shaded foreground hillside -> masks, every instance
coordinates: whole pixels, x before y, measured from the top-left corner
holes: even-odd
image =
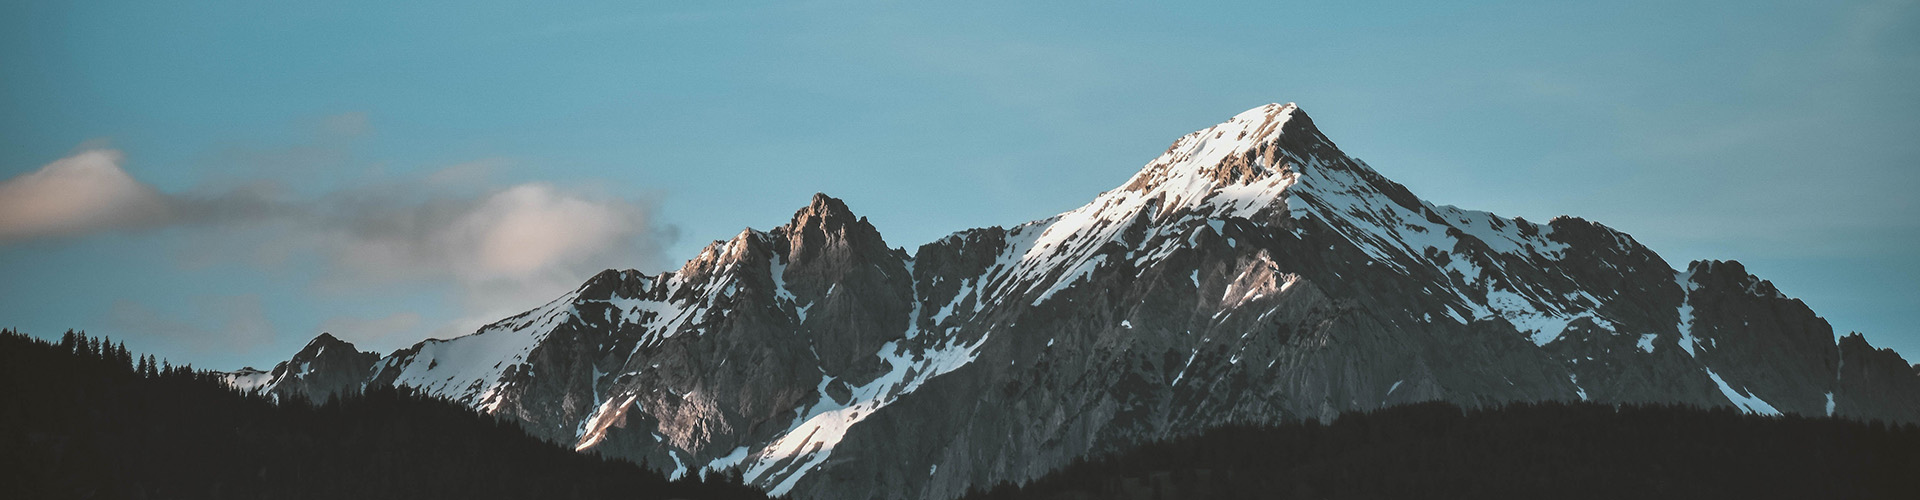
[[[757,490],[725,482],[669,481],[660,474],[627,462],[576,453],[526,435],[518,425],[407,391],[382,388],[315,406],[296,398],[276,406],[268,398],[234,393],[212,374],[151,363],[111,344],[94,341],[49,343],[10,331],[0,331],[0,438],[0,488],[11,498],[413,498],[664,498],[731,499],[764,498]]]
[[[1005,485],[963,497],[969,500],[1012,499],[1377,498],[1920,498],[1920,426],[1828,418],[1755,416],[1728,408],[1545,402],[1466,411],[1447,403],[1425,403],[1343,415],[1329,425],[1311,421],[1265,426],[1229,426],[1186,437],[1153,443],[1090,461],[1081,461],[1023,486]]]

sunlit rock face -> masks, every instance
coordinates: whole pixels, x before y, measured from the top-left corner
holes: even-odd
[[[1340,412],[1431,400],[1477,405],[1546,400],[1686,403],[1752,412],[1920,420],[1920,374],[1892,351],[1874,349],[1856,334],[1837,342],[1827,322],[1734,262],[1702,261],[1676,267],[1626,234],[1571,216],[1540,223],[1426,202],[1339,149],[1295,105],[1273,103],[1181,138],[1129,180],[1077,210],[1012,227],[966,230],[908,251],[889,247],[875,228],[838,199],[819,194],[785,225],[715,242],[678,270],[655,275],[610,269],[549,304],[456,339],[425,341],[365,365],[342,363],[333,379],[413,387],[519,421],[540,437],[682,474],[738,472],[754,485],[802,498],[950,498],[972,487],[1030,479],[1079,457],[1230,423],[1332,417]]]

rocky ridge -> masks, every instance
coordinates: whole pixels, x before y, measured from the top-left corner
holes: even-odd
[[[1873,348],[1856,334],[1836,340],[1825,320],[1735,262],[1701,261],[1677,268],[1624,233],[1572,216],[1539,223],[1426,202],[1333,145],[1295,105],[1272,103],[1180,139],[1133,177],[1079,209],[1017,226],[963,230],[909,252],[889,247],[875,228],[837,199],[818,194],[785,225],[716,241],[679,269],[657,274],[608,270],[551,303],[456,339],[431,339],[383,357],[339,348],[327,334],[261,382],[274,391],[315,395],[373,384],[411,386],[516,420],[543,438],[685,474],[734,470],[773,493],[808,498],[899,497],[951,498],[974,486],[1032,478],[1079,457],[1228,423],[1310,418],[1431,399],[1471,405],[1543,400],[1686,403],[1751,411],[1920,421],[1920,372],[1892,351]]]

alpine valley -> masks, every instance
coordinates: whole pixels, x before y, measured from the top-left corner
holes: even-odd
[[[536,437],[682,474],[734,473],[771,493],[811,499],[883,497],[955,498],[976,487],[1031,480],[1076,460],[1227,425],[1333,418],[1343,412],[1430,401],[1477,407],[1529,401],[1684,404],[1749,412],[1920,421],[1920,368],[1854,334],[1840,337],[1813,311],[1731,260],[1672,264],[1625,233],[1574,216],[1536,222],[1427,202],[1339,149],[1293,104],[1269,104],[1181,138],[1126,182],[1072,211],[1019,225],[960,231],[911,251],[890,247],[877,230],[838,199],[818,194],[785,225],[714,242],[676,271],[607,270],[545,305],[454,339],[430,339],[381,357],[324,333],[269,373],[250,369],[228,374],[229,384],[282,397],[315,398],[387,386],[412,387],[519,423]]]

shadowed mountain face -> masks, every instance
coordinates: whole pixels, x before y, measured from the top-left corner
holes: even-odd
[[[379,354],[359,351],[352,344],[337,338],[328,333],[322,333],[289,360],[279,363],[270,371],[261,371],[249,368],[227,373],[224,378],[229,385],[248,391],[258,391],[273,396],[276,401],[294,397],[303,397],[314,403],[321,403],[334,396],[360,392],[368,378],[369,369],[380,360]]]
[[[1333,422],[1304,421],[1262,425],[1227,425],[1078,462],[1021,485],[1005,483],[961,497],[968,500],[1224,499],[1301,500],[1364,498],[1497,499],[1914,498],[1913,471],[1920,470],[1920,426],[1793,415],[1763,417],[1727,407],[1705,409],[1679,406],[1546,401],[1513,403],[1465,410],[1444,402],[1416,403],[1363,412],[1346,412]]]
[[[908,253],[888,246],[877,231],[838,200],[819,194],[786,225],[714,242],[680,269],[655,275],[609,270],[547,305],[452,340],[429,340],[387,356],[358,372],[366,384],[411,386],[519,421],[538,436],[684,473],[738,469],[754,485],[804,498],[955,497],[974,486],[1035,477],[1078,457],[1227,424],[1332,417],[1342,412],[1436,399],[1473,407],[1511,401],[1659,402],[1732,407],[1751,412],[1920,420],[1920,375],[1899,356],[1851,335],[1837,343],[1827,322],[1734,262],[1695,262],[1678,269],[1624,233],[1571,216],[1538,223],[1426,202],[1335,147],[1296,106],[1275,103],[1182,138],[1128,181],[1076,210],[1026,224],[961,231]]]

